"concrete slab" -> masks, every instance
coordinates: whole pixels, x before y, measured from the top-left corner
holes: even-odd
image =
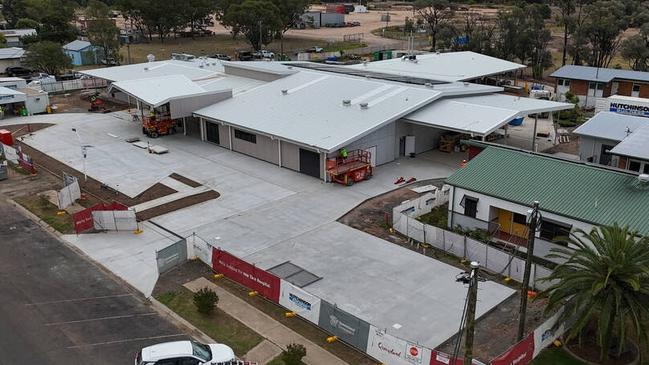
[[[256,361],[260,365],[265,365],[271,361],[282,353],[282,349],[278,346],[268,340],[264,340],[256,346],[243,356],[244,359],[250,361]]]

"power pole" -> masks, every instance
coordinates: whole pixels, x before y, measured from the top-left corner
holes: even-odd
[[[470,281],[468,292],[468,299],[466,315],[465,352],[463,365],[471,365],[473,358],[473,348],[475,325],[475,316],[477,301],[479,274],[479,263],[474,261],[469,265],[471,266]]]
[[[519,314],[519,322],[517,340],[520,341],[523,339],[525,332],[526,312],[527,308],[528,296],[532,259],[534,250],[535,234],[537,228],[540,223],[539,203],[538,201],[534,201],[532,210],[528,210],[528,227],[529,225],[528,239],[527,252],[524,273],[523,282],[521,286]]]

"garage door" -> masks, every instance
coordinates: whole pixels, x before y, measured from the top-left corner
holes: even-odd
[[[319,153],[303,149],[299,149],[300,163],[300,172],[314,177],[320,178],[320,157]]]
[[[212,142],[218,144],[220,143],[219,136],[219,126],[220,125],[208,122],[206,124],[206,137],[207,141]]]

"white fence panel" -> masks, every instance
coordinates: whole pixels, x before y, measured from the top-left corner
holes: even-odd
[[[15,164],[19,163],[18,162],[18,155],[17,151],[14,147],[2,144],[3,152],[6,159],[7,160]]]
[[[72,183],[68,185],[61,190],[57,192],[58,202],[58,209],[64,209],[69,206],[72,205],[75,201],[81,197],[81,193],[79,185],[77,180],[75,179]]]
[[[470,261],[476,261],[480,263],[480,264],[484,266],[488,265],[487,252],[487,245],[481,242],[468,238],[467,237],[465,242],[466,248],[466,258]]]
[[[137,223],[135,213],[133,210],[125,210],[123,211],[93,211],[92,214],[94,228],[98,230],[120,231],[135,230],[137,229]]]
[[[318,297],[314,296],[284,280],[281,280],[280,285],[280,293],[279,304],[290,310],[294,311],[300,316],[317,325],[319,321],[320,313],[320,307],[321,301]]]
[[[445,250],[450,253],[456,256],[461,258],[465,257],[465,236],[455,233],[448,231],[444,232],[445,242]]]

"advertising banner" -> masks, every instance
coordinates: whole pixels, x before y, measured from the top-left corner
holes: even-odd
[[[432,351],[430,361],[430,365],[463,365],[464,361],[463,357],[458,357],[451,361],[452,355],[448,354],[438,351]],[[474,365],[485,365],[485,364],[473,358],[472,363]]]
[[[319,321],[320,309],[320,299],[284,280],[281,279],[279,304],[288,309],[297,313],[299,316],[304,318],[317,325]]]
[[[394,365],[430,365],[431,350],[422,346],[406,341],[386,333],[384,331],[373,326],[370,326],[366,353],[385,364]]]
[[[558,325],[558,319],[561,314],[561,310],[547,320],[537,328],[535,329],[534,334],[534,350],[533,357],[536,357],[540,352],[551,344],[554,340],[558,338],[564,333],[565,329],[564,323]]]
[[[265,297],[279,304],[280,290],[280,279],[275,276],[220,249],[214,248],[212,256],[212,268],[216,271],[223,274],[227,277],[251,289],[256,291]]]
[[[92,212],[94,211],[98,211],[115,210],[119,211],[128,210],[128,207],[126,205],[116,202],[108,204],[99,203],[92,206],[83,210],[73,214],[73,219],[75,231],[78,234],[88,230],[94,227],[94,222]]]
[[[21,152],[18,152],[18,162],[19,164],[23,169],[32,173],[35,173],[36,171],[34,166],[33,161],[30,156],[25,153]]]
[[[321,301],[318,325],[326,331],[335,335],[341,340],[353,346],[362,351],[366,351],[367,347],[370,325],[366,322],[348,313],[325,301]]]
[[[492,360],[490,364],[493,365],[527,365],[533,360],[535,343],[534,338],[534,333],[530,333],[527,337],[512,347],[504,353]]]
[[[6,160],[7,160],[15,164],[19,163],[18,162],[18,153],[16,149],[14,147],[2,144],[3,153],[4,153]]]

